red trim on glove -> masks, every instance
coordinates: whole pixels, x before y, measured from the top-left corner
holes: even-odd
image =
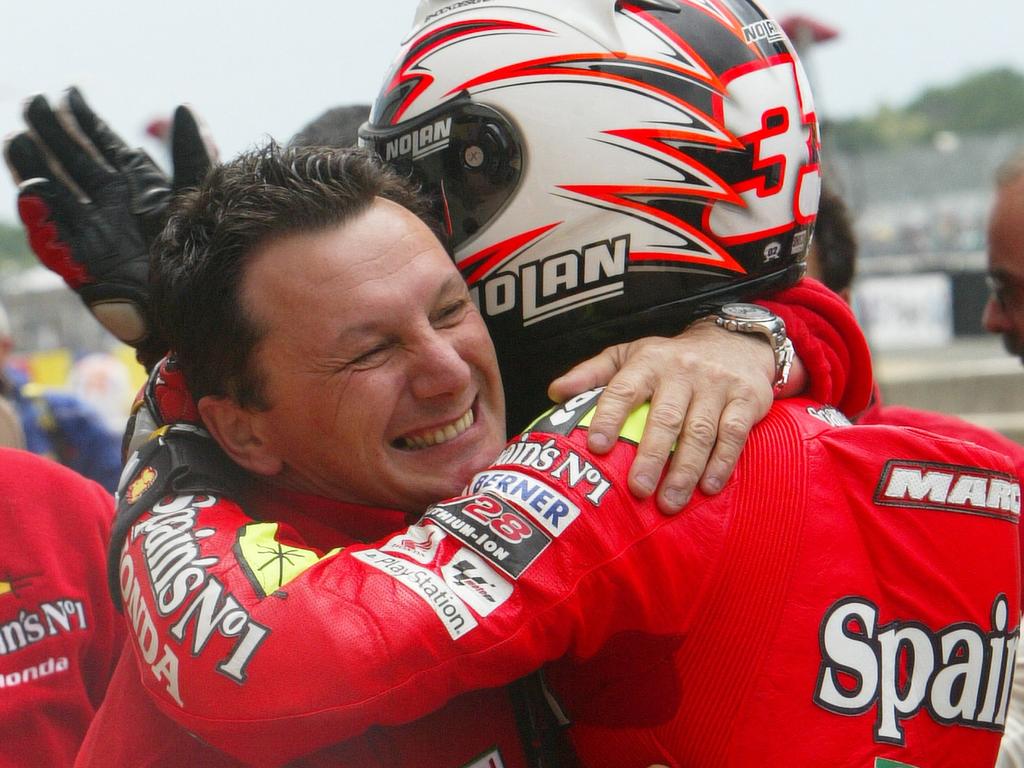
[[[73,261],[70,248],[60,240],[56,226],[51,220],[49,208],[42,199],[30,196],[21,196],[18,201],[18,209],[19,215],[27,230],[30,247],[45,266],[62,277],[69,287],[76,291],[83,285],[93,281],[83,267]]]

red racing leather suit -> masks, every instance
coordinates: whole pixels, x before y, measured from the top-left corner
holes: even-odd
[[[524,764],[506,692],[501,689],[459,696],[442,710],[409,726],[373,729],[368,735],[302,761],[306,765],[415,766],[513,766]],[[277,562],[299,562],[299,571],[330,547],[343,546],[401,529],[402,521],[389,511],[357,509],[320,499],[298,499],[248,492],[244,505],[246,514],[222,499],[208,510],[226,537],[202,541],[203,551],[220,558],[216,540],[234,552],[234,537],[255,518],[282,522],[277,539],[296,545]],[[845,305],[819,286],[809,281],[779,295],[770,306],[786,319],[791,335],[812,373],[812,391],[855,410],[863,406],[870,384],[870,366],[856,364],[867,359],[866,347]],[[114,680],[114,693],[106,702],[78,765],[117,763],[137,765],[232,765],[236,763],[192,739],[154,708],[140,688],[134,671],[123,664]],[[294,731],[286,747],[261,730],[247,746],[234,752],[252,761],[272,764],[335,740],[332,731],[317,729],[315,737],[300,737],[301,729]],[[149,643],[140,645],[143,658],[155,653],[143,675],[169,683],[180,662],[173,651],[183,638],[174,637],[163,647],[172,653],[162,657],[142,611],[149,609],[143,600],[132,605],[129,599],[129,617]],[[236,627],[204,626],[202,645],[223,630],[246,634],[240,641],[245,656],[265,633],[255,620]],[[228,604],[225,591],[202,593],[198,616],[219,601]],[[300,624],[310,618],[302,614],[311,607],[290,597],[287,605]],[[215,670],[203,665],[186,673],[201,687],[203,676]],[[247,692],[263,687],[246,668]],[[266,693],[280,701],[281,690],[271,678]],[[184,407],[179,416],[189,421],[195,413],[178,403],[170,408]],[[276,596],[300,588],[298,581],[287,588],[266,593]],[[136,491],[146,482],[146,472],[137,472]],[[318,553],[298,555],[312,544],[320,548]],[[152,625],[165,639],[166,622]],[[260,545],[275,553],[279,546],[271,541]],[[310,686],[309,702],[317,698],[316,686]],[[129,718],[137,727],[126,730],[123,725]],[[170,698],[182,695],[175,689]]]
[[[733,478],[717,497],[697,496],[682,515],[668,517],[630,496],[625,483],[638,425],[628,423],[622,441],[604,458],[587,454],[585,424],[594,396],[583,395],[541,420],[472,481],[468,496],[433,506],[416,525],[376,542],[324,553],[308,549],[293,529],[252,520],[232,501],[192,493],[168,497],[136,519],[120,561],[120,579],[144,684],[162,711],[193,734],[252,765],[277,765],[315,747],[421,718],[463,692],[502,686],[544,665],[549,688],[573,723],[569,733],[584,766],[890,765],[886,760],[917,766],[984,766],[994,761],[1008,697],[1020,612],[1018,547],[1019,490],[1010,462],[977,446],[912,430],[844,426],[840,414],[806,400],[781,401],[753,432]],[[445,765],[412,754],[408,765]],[[514,764],[502,753],[492,764]]]

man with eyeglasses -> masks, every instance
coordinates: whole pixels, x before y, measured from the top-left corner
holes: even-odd
[[[983,325],[987,331],[1001,335],[1008,352],[1024,359],[1024,148],[1005,161],[997,173],[997,192],[988,227],[988,278],[991,294],[983,312]]]
[[[983,312],[982,320],[986,331],[1002,336],[1006,351],[1024,360],[1024,147],[1009,157],[999,168],[996,175],[996,196],[990,216],[988,230],[988,280],[990,295]],[[1024,673],[1018,661],[1011,702],[997,768],[1021,768],[1024,764]]]

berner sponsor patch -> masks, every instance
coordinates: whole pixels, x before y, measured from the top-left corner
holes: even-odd
[[[411,590],[429,606],[441,620],[452,639],[458,639],[476,627],[478,623],[466,606],[447,586],[439,576],[404,559],[374,549],[352,552],[353,557],[389,575]]]
[[[471,493],[491,491],[515,503],[527,512],[549,532],[557,537],[579,516],[580,509],[566,497],[548,485],[534,478],[519,472],[510,470],[488,470],[475,476],[470,486]]]
[[[889,460],[885,465],[874,495],[874,502],[880,505],[939,510],[982,515],[1019,522],[1020,512],[1020,485],[1011,475],[982,468],[905,460]]]

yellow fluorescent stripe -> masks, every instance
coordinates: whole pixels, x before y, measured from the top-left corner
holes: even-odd
[[[239,552],[250,572],[256,578],[265,595],[270,595],[300,575],[306,570],[317,563],[340,552],[340,548],[333,549],[321,558],[315,551],[277,541],[278,523],[254,523],[246,526],[238,539]]]
[[[632,411],[624,423],[620,431],[620,437],[634,443],[639,443],[644,431],[650,409],[650,403],[644,403]],[[580,422],[580,426],[589,428],[596,408],[590,410]],[[677,444],[673,444],[673,451]]]

